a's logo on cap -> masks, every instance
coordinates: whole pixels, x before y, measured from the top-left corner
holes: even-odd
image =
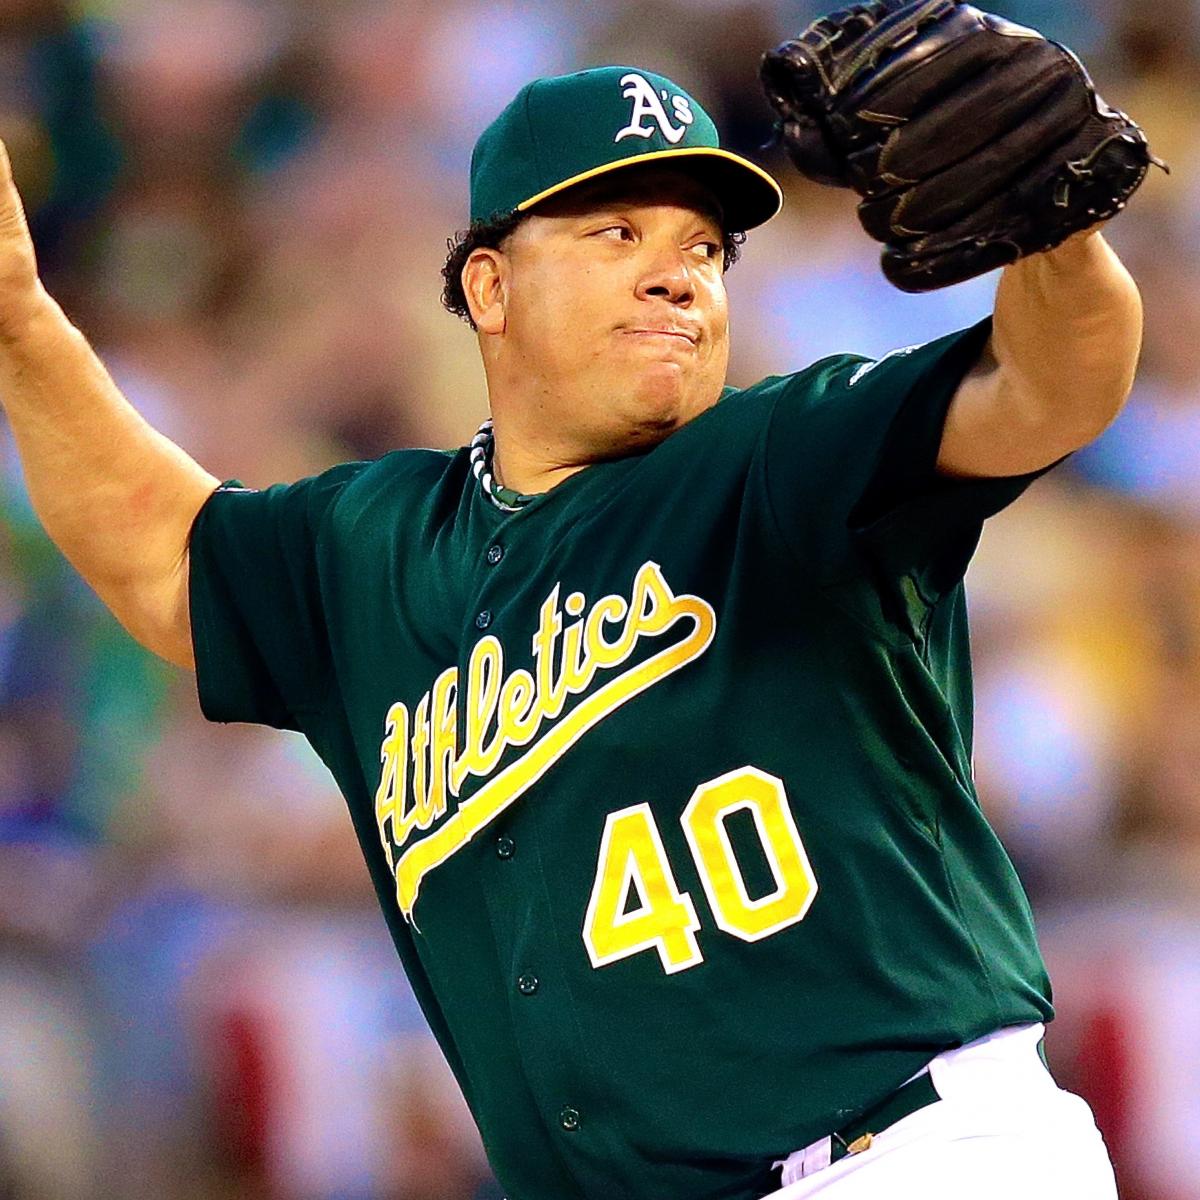
[[[654,121],[665,139],[672,144],[679,143],[694,119],[688,98],[683,95],[670,93],[664,89],[659,93],[643,75],[631,73],[621,77],[622,97],[634,101],[630,122],[615,135],[614,143],[630,136],[650,138],[655,130],[643,124],[643,120],[648,117]],[[663,103],[669,100],[674,118],[681,124],[675,126]]]

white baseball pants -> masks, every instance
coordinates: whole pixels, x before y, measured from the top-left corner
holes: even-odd
[[[1029,1025],[1002,1030],[934,1058],[928,1068],[940,1100],[914,1112],[874,1137],[869,1148],[830,1164],[828,1137],[790,1155],[783,1164],[782,1187],[763,1200],[1048,1200],[1117,1200],[1116,1186],[1109,1157],[1088,1105],[1079,1097],[1058,1088],[1036,1051],[1045,1027]]]

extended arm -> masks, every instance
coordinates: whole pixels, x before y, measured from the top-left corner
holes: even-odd
[[[50,537],[131,634],[154,652],[179,665],[192,666],[187,597],[187,547],[192,520],[218,481],[144,421],[124,398],[89,345],[41,285],[20,201],[12,182],[7,154],[0,144],[0,396],[9,417],[35,511]]]
[[[938,461],[939,470],[955,476],[993,476],[1023,474],[1046,466],[1096,438],[1118,414],[1131,389],[1141,345],[1142,303],[1136,283],[1097,229],[1073,237],[1055,250],[1027,257],[1005,268],[997,292],[992,336],[979,361],[959,387],[948,413]]]
[[[947,475],[1021,476],[1050,464],[1095,438],[1116,415],[1130,391],[1140,348],[1142,319],[1138,288],[1097,229],[1124,208],[1152,165],[1168,168],[1151,154],[1145,133],[1131,118],[1103,101],[1080,60],[1060,44],[973,5],[931,0],[880,0],[831,13],[764,56],[761,76],[785,146],[799,171],[819,181],[852,188],[861,196],[857,214],[868,235],[885,244],[880,263],[888,279],[907,292],[930,292],[1005,265],[997,297],[992,340],[956,395],[947,417],[938,465]]]

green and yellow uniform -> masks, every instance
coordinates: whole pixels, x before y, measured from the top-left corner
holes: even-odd
[[[935,467],[947,405],[988,338],[989,322],[874,363],[847,354],[735,391],[644,455],[592,465],[510,512],[482,492],[468,453],[406,450],[261,492],[224,487],[204,507],[191,536],[191,611],[202,709],[213,720],[259,722],[304,732],[336,776],[402,962],[480,1127],[495,1172],[512,1200],[751,1200],[772,1188],[771,1164],[884,1098],[940,1051],[1005,1026],[1050,1019],[1049,990],[1023,890],[979,806],[971,776],[971,683],[962,577],[986,518],[1013,500],[1033,478],[948,480]]]

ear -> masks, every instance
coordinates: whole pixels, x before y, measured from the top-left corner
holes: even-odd
[[[478,248],[472,251],[463,267],[462,278],[463,289],[471,315],[479,331],[490,334],[498,334],[504,331],[506,320],[505,302],[507,292],[508,262],[502,251],[489,248]]]

